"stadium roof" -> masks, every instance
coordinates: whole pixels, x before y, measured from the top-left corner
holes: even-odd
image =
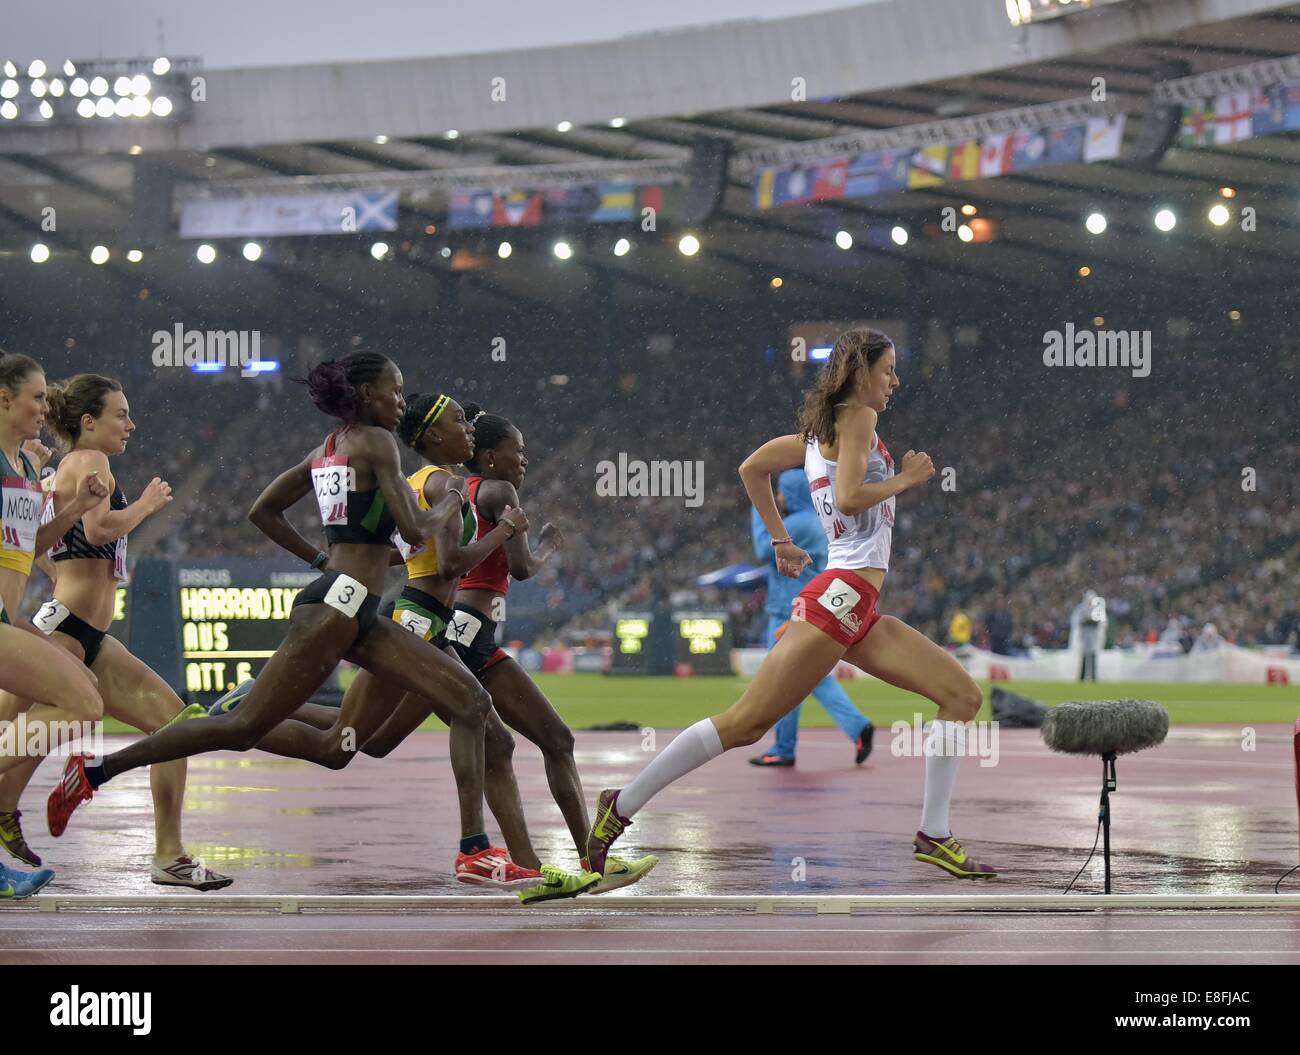
[[[755,165],[817,152],[817,140],[982,116],[1024,106],[1085,101],[1099,76],[1105,79],[1111,112],[1127,112],[1126,155],[1152,127],[1151,94],[1162,84],[1208,73],[1201,94],[1227,91],[1234,82],[1215,73],[1300,54],[1300,6],[1215,0],[1201,9],[1256,9],[1240,18],[1192,24],[1163,35],[1142,36],[1149,24],[1127,15],[1123,33],[1105,27],[1102,9],[1085,28],[1022,28],[1025,56],[1049,50],[1055,55],[941,79],[817,98],[811,100],[628,119],[621,127],[576,122],[568,132],[539,128],[406,136],[376,126],[376,138],[171,149],[153,139],[140,156],[59,149],[67,135],[0,128],[0,244],[6,258],[4,299],[36,314],[61,310],[42,296],[48,277],[26,262],[26,249],[34,239],[47,242],[81,281],[134,288],[146,274],[150,285],[184,300],[187,285],[196,283],[193,243],[171,240],[138,266],[123,260],[138,167],[146,161],[184,196],[341,187],[401,187],[401,218],[391,259],[376,263],[367,252],[373,237],[283,238],[259,263],[267,280],[246,285],[243,296],[271,303],[288,289],[309,300],[365,303],[378,297],[393,311],[426,311],[454,294],[463,310],[501,311],[517,304],[580,304],[597,293],[623,304],[738,304],[766,292],[772,276],[783,277],[782,298],[858,316],[865,292],[881,304],[903,305],[925,281],[930,291],[955,283],[972,292],[1060,290],[1087,263],[1098,286],[1143,280],[1173,289],[1208,275],[1293,284],[1300,267],[1300,132],[1287,132],[1223,146],[1168,150],[1155,165],[1126,160],[1069,165],[859,199],[760,211],[750,203]],[[576,232],[578,255],[561,265],[541,238],[511,231],[515,252],[507,262],[495,258],[500,232],[448,232],[445,218],[450,185],[475,171],[491,185],[533,165],[606,173],[623,164],[646,163],[682,171],[700,135],[727,139],[733,153],[720,208],[699,233],[705,250],[691,260],[676,251],[678,229],[636,239],[634,252],[615,258],[609,248],[621,233],[612,225]],[[1001,227],[992,243],[968,245],[953,237],[922,237],[948,207],[970,204]],[[1222,185],[1258,215],[1258,231],[1211,227],[1203,217]],[[1160,204],[1177,210],[1181,223],[1168,237],[1155,232],[1150,218]],[[1109,218],[1104,236],[1089,236],[1082,221],[1094,208]],[[109,265],[96,269],[84,256],[94,243],[114,249]],[[877,237],[899,222],[914,235],[902,248]],[[854,249],[842,253],[831,240],[839,228],[855,235]],[[41,209],[57,207],[57,231],[42,230]],[[1080,45],[1123,37],[1087,53]],[[1169,0],[1184,15],[1195,5]],[[969,63],[989,65],[984,51]]]

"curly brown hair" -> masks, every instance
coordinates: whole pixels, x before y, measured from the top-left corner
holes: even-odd
[[[830,358],[815,382],[807,392],[799,416],[799,435],[806,443],[814,438],[824,445],[834,444],[836,435],[834,407],[851,393],[859,369],[867,371],[894,343],[884,332],[865,327],[856,327],[841,334],[835,344]]]

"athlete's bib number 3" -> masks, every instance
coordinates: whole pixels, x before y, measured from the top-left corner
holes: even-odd
[[[327,526],[334,525],[346,525],[348,521],[347,508],[348,492],[355,490],[355,469],[347,464],[347,458],[337,456],[317,459],[312,464],[312,478],[323,524]]]

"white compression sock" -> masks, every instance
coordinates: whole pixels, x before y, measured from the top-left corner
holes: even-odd
[[[616,810],[624,818],[630,818],[644,806],[651,798],[670,784],[723,753],[724,749],[718,733],[711,720],[706,718],[683,731],[640,772],[618,795]]]
[[[966,727],[960,722],[936,720],[932,722],[926,744],[924,800],[920,831],[940,841],[952,834],[949,824],[949,808],[959,764],[964,753]]]

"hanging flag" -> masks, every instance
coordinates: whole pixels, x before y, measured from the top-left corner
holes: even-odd
[[[947,165],[948,145],[942,144],[929,146],[913,151],[909,162],[908,186],[912,188],[939,186],[943,183]]]
[[[971,140],[952,145],[949,157],[949,178],[953,181],[961,181],[975,179],[980,176],[980,143],[976,140]]]
[[[1120,154],[1126,121],[1126,114],[1119,114],[1109,117],[1096,117],[1088,119],[1086,126],[1086,135],[1084,143],[1083,158],[1084,162],[1091,162],[1116,159]]]
[[[1283,89],[1286,111],[1286,125],[1288,130],[1300,130],[1300,82],[1286,84]]]
[[[1201,99],[1184,105],[1179,140],[1179,146],[1186,147],[1207,146],[1213,144],[1215,132],[1215,113],[1213,100]]]
[[[636,189],[633,184],[625,182],[617,183],[600,183],[595,186],[599,199],[599,203],[589,218],[591,222],[620,222],[632,219],[636,196]]]
[[[1047,161],[1052,164],[1061,164],[1078,162],[1082,160],[1087,128],[1083,122],[1056,126],[1048,130],[1047,147]]]
[[[1215,143],[1220,145],[1238,142],[1252,137],[1253,95],[1250,91],[1238,91],[1219,95],[1215,103]]]
[[[879,168],[881,194],[907,189],[909,182],[912,150],[905,148],[881,152]]]
[[[991,177],[1003,175],[1011,171],[1013,140],[1012,134],[996,134],[987,137],[983,140],[980,159],[980,177]]]
[[[760,173],[754,184],[753,193],[753,206],[758,209],[772,209],[774,202],[775,179],[777,170],[773,168],[764,168]]]
[[[882,192],[881,170],[881,153],[876,151],[862,153],[849,160],[846,172],[844,194],[846,198],[868,197]]]
[[[1286,113],[1286,102],[1285,85],[1271,85],[1255,92],[1252,101],[1253,114],[1252,127],[1254,135],[1261,136],[1281,132],[1287,130]]]
[[[1016,173],[1040,167],[1046,163],[1047,138],[1045,132],[1036,130],[1016,132],[1012,138],[1012,159],[1011,170]]]

